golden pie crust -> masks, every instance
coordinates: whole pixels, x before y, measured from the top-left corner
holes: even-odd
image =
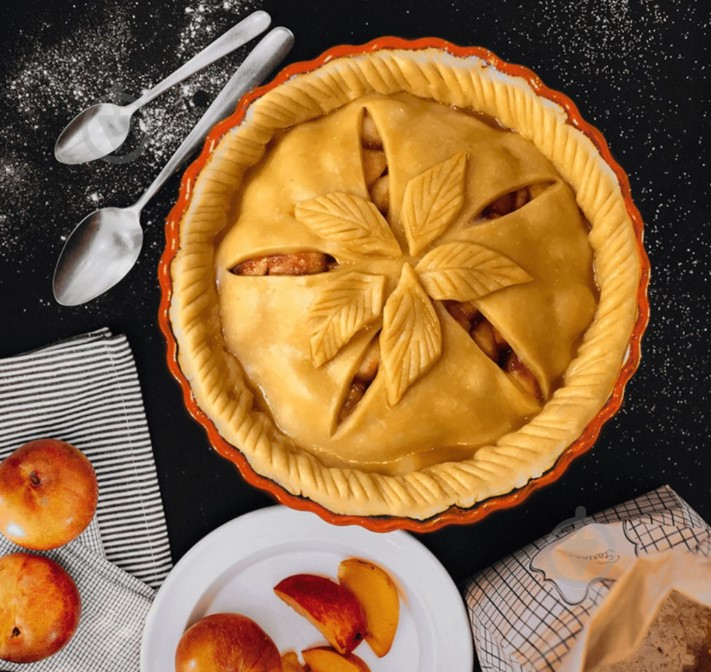
[[[253,469],[293,494],[310,498],[337,514],[388,515],[425,519],[453,506],[467,508],[487,498],[508,493],[548,470],[603,406],[621,369],[636,317],[640,265],[634,231],[615,175],[591,141],[567,122],[564,109],[536,94],[527,81],[503,74],[476,57],[460,58],[437,49],[403,50],[392,49],[332,60],[271,90],[252,104],[241,124],[224,134],[201,172],[180,225],[178,251],[170,268],[174,288],[169,312],[180,364],[197,402],[226,441],[241,450]],[[542,397],[531,396],[485,354],[444,306],[450,300],[471,302],[497,329],[536,379]],[[313,249],[335,258],[337,267],[315,275],[239,276],[232,271],[246,260]],[[364,171],[361,129],[365,113],[376,124],[387,159],[389,207],[379,214]],[[338,415],[356,370],[374,338],[380,343],[380,367],[364,396],[345,420]],[[502,218],[483,220],[480,215],[497,197],[531,185],[544,185],[533,200]],[[494,127],[479,114],[495,119],[512,133]]]

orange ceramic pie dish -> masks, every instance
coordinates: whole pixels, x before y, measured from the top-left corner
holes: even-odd
[[[293,508],[314,511],[333,524],[359,524],[379,532],[399,528],[421,531],[479,520],[493,510],[514,506],[535,490],[558,479],[573,459],[591,448],[603,424],[619,409],[625,385],[639,364],[641,337],[648,321],[648,260],[642,244],[642,220],[630,197],[628,181],[598,131],[585,122],[569,98],[544,86],[529,69],[505,63],[485,49],[458,47],[442,40],[382,38],[365,45],[334,47],[312,62],[295,64],[243,99],[234,114],[213,129],[199,158],[185,171],[179,199],[166,222],[167,244],[159,268],[162,297],[159,320],[168,343],[168,365],[182,386],[188,410],[206,429],[214,449],[237,466],[245,479]]]

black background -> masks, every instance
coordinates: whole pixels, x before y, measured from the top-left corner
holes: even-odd
[[[148,138],[147,149],[133,161],[66,167],[53,161],[53,141],[69,119],[92,101],[137,93],[155,83],[252,9],[262,8],[295,33],[296,44],[288,62],[310,59],[336,43],[361,43],[387,33],[409,38],[434,35],[462,45],[484,45],[506,60],[530,66],[548,86],[564,91],[576,102],[584,118],[603,131],[616,158],[630,176],[633,195],[645,221],[645,242],[652,261],[651,323],[643,342],[642,366],[628,386],[622,410],[605,427],[593,450],[573,463],[563,478],[515,509],[496,513],[477,525],[453,527],[418,538],[432,550],[460,585],[468,575],[552,529],[582,505],[590,514],[667,482],[704,517],[711,521],[710,362],[709,284],[711,280],[709,202],[710,16],[705,2],[627,0],[448,2],[325,1],[175,0],[76,2],[71,1],[3,3],[0,40],[0,356],[7,356],[102,326],[127,334],[137,361],[175,561],[208,532],[241,513],[273,503],[270,497],[245,484],[234,468],[211,451],[205,433],[186,413],[178,386],[165,366],[165,343],[156,323],[160,295],[155,272],[164,241],[163,221],[175,199],[179,181],[175,175],[144,211],[145,246],[137,267],[114,290],[83,307],[58,307],[51,295],[51,276],[63,240],[76,222],[98,206],[133,203],[245,54],[235,53],[189,81],[189,90],[174,89],[150,105],[162,117],[147,117],[144,129],[136,127],[132,142]]]

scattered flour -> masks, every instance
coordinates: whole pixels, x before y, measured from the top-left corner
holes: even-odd
[[[53,159],[53,145],[60,131],[73,116],[95,102],[127,103],[135,99],[256,8],[255,0],[189,3],[182,11],[170,10],[170,17],[147,12],[138,0],[129,1],[92,14],[75,7],[61,27],[43,20],[20,34],[0,76],[0,107],[11,111],[9,123],[0,127],[0,194],[0,263],[11,258],[15,263],[30,256],[35,243],[57,244],[83,216],[100,206],[128,205],[140,196],[245,56],[248,47],[241,48],[160,96],[134,115],[133,131],[126,143],[111,157],[80,166],[63,166]],[[38,236],[18,235],[18,227],[35,227]],[[145,44],[145,34],[155,30],[157,43]],[[53,40],[54,32],[63,36]]]

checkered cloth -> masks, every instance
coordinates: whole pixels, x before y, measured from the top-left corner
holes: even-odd
[[[582,508],[569,520],[560,525],[550,534],[521,549],[474,576],[467,585],[466,599],[480,665],[485,672],[553,672],[574,643],[596,607],[604,599],[614,582],[608,578],[591,583],[582,601],[570,603],[564,599],[553,581],[535,568],[535,559],[548,547],[590,523],[606,524],[621,523],[624,536],[634,548],[634,554],[638,557],[676,548],[681,548],[704,557],[711,557],[711,527],[667,485],[656,490],[587,518]]]
[[[133,356],[125,336],[114,336],[105,328],[31,352],[0,360],[0,460],[27,441],[43,437],[65,440],[82,450],[94,465],[99,484],[99,499],[96,517],[81,536],[64,547],[44,554],[62,565],[76,582],[83,603],[79,628],[70,643],[57,654],[39,663],[19,665],[0,662],[0,670],[13,672],[137,672],[143,625],[155,591],[171,568],[170,551],[153,455]],[[0,554],[21,550],[0,536]]]

